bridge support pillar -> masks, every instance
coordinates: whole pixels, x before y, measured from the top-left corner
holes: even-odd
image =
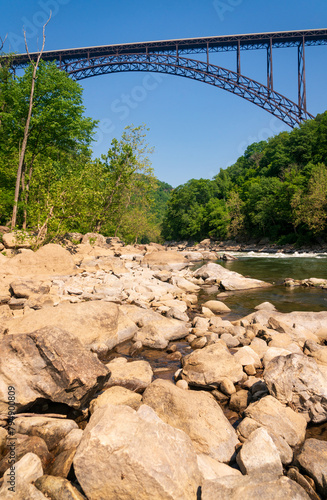
[[[299,105],[301,115],[307,111],[306,102],[306,84],[305,61],[305,38],[304,35],[302,40],[298,46],[298,107]]]
[[[237,51],[237,68],[238,80],[241,73],[241,67],[240,50],[240,40],[238,40]]]
[[[273,91],[273,68],[272,49],[272,38],[270,38],[267,48],[267,82],[268,94],[268,98],[270,98],[270,91]]]

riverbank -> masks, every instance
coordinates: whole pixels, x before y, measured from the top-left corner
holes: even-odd
[[[249,314],[236,320],[227,319],[233,311],[228,305],[228,297],[264,292],[274,288],[271,283],[252,277],[247,277],[216,263],[218,253],[210,248],[168,248],[157,244],[125,246],[117,239],[107,239],[100,235],[81,235],[79,245],[76,234],[67,236],[66,247],[46,245],[37,251],[8,249],[8,256],[1,256],[0,323],[0,439],[0,471],[4,476],[1,492],[3,498],[23,498],[27,490],[31,498],[61,498],[69,492],[72,498],[101,498],[216,499],[218,490],[222,498],[270,498],[280,490],[280,498],[323,498],[326,493],[327,445],[324,435],[307,435],[308,427],[324,425],[327,420],[327,310],[280,313],[271,303],[258,300]],[[10,496],[6,479],[10,463],[10,433],[15,429],[16,496]],[[14,419],[8,420],[9,387],[14,399]]]
[[[218,252],[244,252],[248,253],[253,252],[259,253],[274,254],[280,253],[287,254],[327,254],[327,243],[323,242],[309,245],[298,246],[294,244],[279,245],[275,243],[270,243],[268,239],[265,238],[260,240],[255,240],[244,242],[240,242],[232,240],[223,241],[219,241],[208,239],[206,239],[197,244],[190,241],[176,242],[167,242],[166,245],[171,247],[175,247],[182,249],[192,248],[197,249],[206,248]]]

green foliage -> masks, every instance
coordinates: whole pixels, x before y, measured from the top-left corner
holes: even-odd
[[[267,237],[272,241],[308,242],[318,238],[326,239],[327,215],[327,111],[314,119],[304,123],[289,133],[284,132],[268,140],[250,145],[242,156],[231,166],[219,172],[212,180],[192,180],[174,190],[167,204],[167,208],[163,223],[163,236],[167,239],[178,240],[211,237],[222,239],[233,237]]]

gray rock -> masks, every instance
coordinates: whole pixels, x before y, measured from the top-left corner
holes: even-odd
[[[290,404],[309,421],[316,423],[323,422],[327,419],[327,376],[319,368],[319,366],[314,359],[303,355],[293,354],[285,356],[280,356],[273,359],[267,366],[264,372],[264,377],[270,393],[281,402]]]
[[[250,418],[255,421],[260,425],[280,436],[292,447],[297,446],[303,442],[305,438],[306,426],[306,422],[303,416],[297,413],[290,408],[282,405],[278,400],[271,396],[267,396],[256,402],[251,404],[250,404],[244,412],[245,416]]]
[[[46,498],[32,483],[43,475],[43,471],[41,461],[39,457],[32,453],[27,453],[17,462],[7,470],[4,474],[5,479],[0,490],[0,498],[6,500],[24,500],[28,499],[39,500],[46,500]],[[8,488],[15,488],[12,490]]]
[[[225,290],[238,290],[262,287],[271,286],[271,285],[262,281],[253,279],[246,278],[236,272],[230,271],[222,266],[214,263],[210,263],[201,267],[193,273],[195,277],[200,277],[206,280],[214,280],[220,283],[220,287]]]
[[[323,497],[327,497],[327,442],[315,439],[307,439],[305,442],[300,454],[297,456],[297,461],[305,473],[314,480],[318,490]]]
[[[277,478],[273,475],[255,474],[249,476],[241,477],[241,478],[233,476],[222,477],[213,481],[205,481],[202,487],[202,500],[252,500],[261,498],[267,500],[310,500],[304,489],[295,482],[286,477]]]
[[[192,440],[194,446],[199,453],[204,453],[221,462],[229,462],[234,453],[236,444],[238,444],[236,433],[231,425],[226,418],[220,407],[215,400],[209,393],[201,391],[185,391],[177,387],[168,381],[160,379],[157,379],[148,387],[143,395],[143,402],[153,408],[162,420],[171,425],[186,432]]]
[[[74,468],[77,478],[89,500],[103,499],[134,498],[145,500],[150,498],[161,500],[185,500],[196,499],[196,493],[201,481],[201,476],[197,463],[197,458],[190,439],[185,433],[166,424],[156,415],[152,409],[144,405],[136,412],[129,407],[108,405],[95,411],[86,428],[74,459]]]
[[[237,456],[237,462],[243,474],[260,473],[269,473],[281,476],[283,473],[283,467],[278,450],[273,441],[266,430],[261,427],[252,432],[247,441],[243,445]]]

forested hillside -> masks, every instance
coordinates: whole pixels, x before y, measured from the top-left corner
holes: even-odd
[[[267,141],[251,144],[235,164],[220,172],[211,180],[201,179],[197,180],[193,179],[175,189],[169,200],[163,224],[163,237],[168,240],[192,239],[198,241],[208,236],[219,239],[236,238],[265,237],[280,243],[300,243],[327,240],[327,111],[290,132],[283,132]]]
[[[118,236],[127,242],[156,240],[160,239],[160,225],[171,186],[160,182],[155,178],[150,160],[151,151],[146,143],[144,126],[126,128],[121,138],[112,140],[107,153],[100,158],[93,160],[91,146],[97,123],[84,115],[82,87],[57,68],[55,64],[41,62],[36,73],[34,93],[31,100],[31,92],[34,68],[31,63],[22,76],[16,77],[6,65],[0,65],[0,224],[9,226],[13,229],[26,230],[36,235],[38,244],[54,239],[68,231],[87,232],[97,231],[105,235]],[[32,101],[32,110],[29,124],[27,119]],[[21,150],[26,138],[26,151]],[[21,170],[19,165],[22,158]]]

